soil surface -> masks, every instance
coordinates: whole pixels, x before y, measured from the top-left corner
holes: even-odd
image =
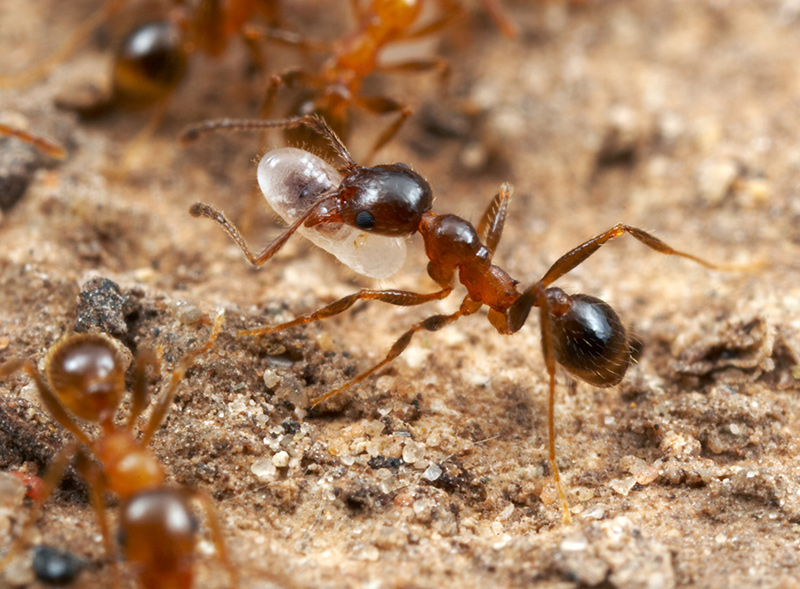
[[[282,231],[255,193],[256,161],[281,135],[216,134],[184,148],[175,140],[185,125],[216,116],[256,116],[264,79],[248,73],[248,53],[236,42],[218,59],[197,57],[154,134],[136,143],[153,112],[117,112],[91,122],[55,105],[106,81],[116,21],[102,28],[44,81],[0,93],[0,121],[41,133],[64,144],[69,157],[58,163],[13,139],[0,139],[0,361],[22,357],[40,363],[50,345],[77,329],[105,329],[131,350],[160,349],[164,380],[186,351],[204,342],[218,308],[227,313],[217,344],[190,369],[152,446],[172,484],[203,490],[213,498],[242,587],[649,587],[800,587],[800,247],[800,69],[800,3],[794,0],[612,1],[569,3],[502,0],[503,8],[520,29],[517,39],[504,38],[476,1],[466,22],[385,57],[388,61],[438,54],[451,64],[451,77],[442,87],[434,73],[375,77],[364,91],[396,97],[416,113],[377,159],[406,162],[428,178],[436,194],[434,209],[476,221],[503,181],[515,185],[510,215],[494,260],[525,286],[537,280],[562,253],[619,222],[648,229],[673,246],[740,270],[718,271],[649,250],[629,236],[614,241],[558,283],[568,292],[590,293],[612,303],[629,328],[638,358],[619,387],[599,389],[557,372],[558,461],[574,521],[564,524],[548,464],[547,385],[536,313],[515,336],[499,336],[481,312],[439,332],[418,334],[404,355],[376,375],[313,412],[308,401],[374,364],[408,327],[426,316],[456,310],[463,292],[417,309],[363,303],[336,318],[260,338],[235,336],[240,329],[285,321],[376,282],[357,276],[298,236],[261,270],[254,270],[217,225],[187,214],[194,201],[210,202],[247,226],[246,237],[256,251]],[[69,437],[47,414],[28,376],[15,375],[0,382],[0,469],[40,475]],[[87,563],[75,587],[111,587],[112,571],[81,477],[68,472],[63,485],[48,501],[29,541],[68,549]],[[11,73],[50,54],[97,7],[93,1],[0,4],[2,73]],[[352,27],[345,3],[284,3],[286,26],[318,38],[336,39]],[[13,542],[31,505],[5,476],[0,483],[0,546]],[[414,238],[403,271],[378,286],[433,291],[420,241]],[[196,560],[197,588],[229,586],[205,525]],[[359,113],[347,144],[362,159],[387,119]],[[38,586],[25,551],[0,573],[0,586]],[[267,56],[266,71],[319,67],[312,57],[277,47]],[[122,564],[123,585],[134,586],[134,571]],[[109,497],[111,522],[119,509]]]

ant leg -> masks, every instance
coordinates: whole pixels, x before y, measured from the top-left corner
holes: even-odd
[[[456,0],[439,0],[440,10],[443,14],[441,17],[418,29],[405,33],[398,37],[398,40],[404,41],[411,40],[415,40],[435,33],[449,25],[456,20],[465,16],[466,12],[461,3]]]
[[[260,253],[256,255],[251,251],[238,228],[228,219],[224,213],[205,203],[195,203],[190,209],[190,214],[195,217],[206,217],[218,223],[228,235],[239,247],[249,262],[253,265],[259,267],[263,265],[275,255],[288,240],[294,232],[316,213],[321,203],[326,201],[324,197],[315,204],[309,208]]]
[[[216,318],[211,332],[207,340],[204,344],[186,352],[181,360],[173,371],[169,383],[157,404],[152,411],[148,424],[142,435],[139,445],[145,447],[161,424],[174,399],[178,386],[189,368],[193,365],[197,358],[207,352],[213,345],[221,330],[225,315],[224,311],[220,311]]]
[[[340,157],[346,162],[347,168],[352,169],[358,167],[355,161],[342,141],[322,118],[313,114],[303,116],[269,120],[257,119],[220,119],[206,121],[186,128],[179,137],[180,142],[186,144],[196,140],[201,136],[208,133],[221,130],[231,131],[235,130],[244,131],[256,131],[269,128],[289,128],[301,126],[306,126],[326,138]]]
[[[78,442],[73,441],[59,451],[50,463],[42,480],[42,488],[30,511],[28,518],[25,522],[19,535],[6,554],[0,560],[0,571],[4,570],[13,558],[19,553],[39,515],[43,505],[52,494],[55,488],[61,480],[66,469],[78,449]]]
[[[202,506],[219,559],[229,574],[230,584],[234,589],[240,587],[238,572],[231,562],[225,543],[219,516],[219,514],[210,496],[199,490],[187,490],[188,497],[198,500]]]
[[[105,506],[103,498],[107,488],[102,471],[81,451],[77,451],[76,468],[87,482],[90,490],[91,502],[97,518],[103,540],[105,550],[112,567],[113,586],[116,588],[120,587],[120,581],[118,565],[113,541],[105,511]]]
[[[484,213],[477,227],[477,232],[484,242],[486,247],[490,254],[490,260],[493,255],[500,240],[504,226],[508,206],[513,189],[509,183],[503,183],[498,193],[491,202]]]
[[[254,41],[266,40],[275,42],[311,53],[332,53],[332,48],[331,44],[323,42],[309,40],[297,33],[277,28],[266,28],[253,25],[248,25],[243,29],[245,38]]]
[[[60,46],[56,51],[41,62],[27,69],[15,74],[0,76],[0,88],[12,88],[31,84],[45,77],[58,65],[66,59],[90,36],[93,31],[123,6],[127,0],[108,0],[104,5],[79,26],[65,43]]]
[[[446,287],[441,290],[431,293],[423,294],[406,291],[388,290],[369,290],[365,289],[336,301],[316,311],[298,317],[288,322],[275,326],[263,327],[239,332],[237,336],[265,335],[285,330],[292,327],[322,320],[339,314],[348,309],[359,300],[377,300],[397,306],[414,306],[423,304],[431,301],[444,299],[453,291],[452,287]]]
[[[453,323],[462,317],[475,313],[483,305],[478,301],[473,301],[469,297],[465,297],[458,311],[448,315],[435,315],[427,318],[415,324],[394,343],[383,360],[344,384],[332,390],[313,401],[311,405],[312,408],[337,395],[341,392],[360,382],[399,356],[406,349],[414,335],[420,330],[437,331]]]
[[[279,74],[272,75],[260,108],[261,117],[265,119],[269,117],[275,102],[279,88],[284,87],[291,88],[295,88],[299,86],[313,86],[315,79],[313,76],[299,69],[291,69]]]
[[[408,107],[388,97],[375,97],[362,97],[358,98],[357,104],[369,112],[380,115],[394,113],[399,113],[399,118],[387,127],[384,131],[378,138],[371,149],[366,159],[367,163],[371,160],[379,150],[385,146],[398,132],[412,112]]]
[[[537,306],[540,310],[540,325],[542,350],[548,376],[548,388],[549,392],[548,415],[549,460],[553,471],[553,478],[562,507],[564,522],[569,523],[571,519],[568,503],[560,481],[560,475],[556,461],[556,439],[554,410],[555,406],[555,388],[556,356],[552,322],[554,309],[552,309],[545,285],[540,281],[527,288],[504,316],[497,313],[490,315],[490,320],[500,333],[511,334],[519,330],[525,322],[532,306]]]
[[[130,416],[126,425],[126,429],[130,431],[137,420],[147,405],[147,390],[148,368],[151,368],[155,375],[160,375],[160,365],[157,354],[152,349],[142,349],[137,353],[136,364],[134,370],[132,390],[132,402]]]
[[[91,445],[91,441],[75,422],[49,387],[31,360],[11,359],[0,366],[0,378],[11,374],[19,370],[26,372],[34,382],[42,401],[53,419],[72,434],[80,442],[87,445]]]
[[[11,136],[31,145],[42,153],[56,159],[64,159],[66,156],[66,150],[59,144],[23,130],[12,127],[4,124],[0,124],[0,135]]]
[[[482,0],[483,5],[505,37],[510,38],[516,37],[517,33],[517,29],[511,21],[506,16],[500,7],[498,0]]]
[[[623,224],[618,224],[607,231],[587,241],[566,253],[553,264],[540,281],[543,286],[548,286],[556,280],[569,272],[583,262],[607,242],[614,238],[619,237],[627,233],[648,247],[660,253],[686,258],[711,269],[723,269],[720,265],[714,264],[688,253],[676,250],[659,239],[640,229]]]

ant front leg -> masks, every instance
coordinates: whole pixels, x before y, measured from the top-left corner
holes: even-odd
[[[397,306],[417,306],[431,301],[445,299],[453,289],[449,286],[433,293],[423,294],[408,291],[390,290],[371,290],[365,289],[336,301],[314,312],[302,315],[288,322],[275,326],[258,328],[239,332],[238,336],[265,335],[275,333],[296,326],[323,320],[341,313],[353,306],[358,300],[377,300]]]
[[[317,212],[320,203],[325,199],[321,199],[316,205],[312,206],[301,215],[277,238],[258,254],[254,254],[250,249],[237,226],[230,221],[223,212],[205,203],[195,203],[190,209],[190,214],[195,217],[206,217],[218,223],[228,235],[239,247],[246,258],[252,265],[259,267],[263,265],[273,257],[304,222],[311,218],[313,214]]]
[[[406,349],[414,335],[419,331],[424,330],[435,332],[453,323],[462,317],[474,314],[483,304],[466,297],[462,302],[459,310],[449,315],[434,315],[415,324],[394,343],[383,360],[344,384],[330,391],[312,402],[311,407],[313,408],[363,380],[399,356]]]

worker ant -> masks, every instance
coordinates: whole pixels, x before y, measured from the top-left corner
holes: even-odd
[[[123,427],[113,421],[125,391],[125,363],[114,340],[104,334],[87,333],[68,336],[53,346],[46,356],[44,375],[37,370],[32,360],[12,360],[0,365],[0,378],[22,369],[32,378],[41,400],[53,419],[75,437],[53,460],[44,479],[44,489],[20,535],[8,554],[0,562],[1,570],[21,547],[44,502],[52,492],[72,459],[76,457],[76,467],[89,484],[92,504],[97,515],[107,553],[115,564],[113,545],[105,512],[103,496],[109,490],[122,500],[119,520],[120,538],[126,560],[135,565],[142,587],[192,587],[192,562],[195,552],[197,524],[189,506],[189,499],[199,500],[204,509],[219,558],[229,573],[232,585],[238,585],[238,576],[228,557],[216,511],[210,498],[200,491],[164,486],[164,470],[146,446],[162,422],[173,401],[180,382],[193,363],[212,346],[221,328],[224,314],[220,313],[205,344],[187,352],[174,370],[161,398],[155,403],[150,418],[139,439],[134,436],[133,427],[147,406],[148,368],[158,372],[158,361],[154,352],[139,352],[134,366],[130,415]],[[100,426],[100,434],[92,438],[77,423],[77,418]],[[118,572],[114,563],[115,586],[119,585]]]
[[[271,25],[276,22],[276,4],[274,0],[201,0],[187,5],[183,0],[169,0],[170,7],[162,18],[140,24],[129,30],[114,53],[111,91],[108,96],[86,104],[68,104],[84,116],[91,117],[100,115],[113,108],[140,109],[159,105],[163,110],[168,99],[184,78],[189,58],[198,52],[217,57],[225,50],[232,36],[242,36],[255,63],[261,64],[261,58],[255,42],[242,34],[245,24],[258,15]],[[0,76],[0,87],[14,87],[32,83],[46,76],[73,51],[99,26],[121,11],[128,0],[106,0],[102,7],[85,21],[57,51],[39,64],[17,74]]]
[[[31,145],[40,152],[55,159],[64,159],[66,156],[66,150],[60,145],[39,135],[8,125],[0,123],[0,136],[8,136],[13,137]]]
[[[358,24],[354,31],[331,44],[312,42],[288,31],[274,30],[259,31],[251,27],[251,35],[261,36],[309,51],[329,53],[330,57],[318,72],[312,73],[296,68],[272,76],[262,108],[262,117],[269,118],[279,89],[283,87],[304,89],[305,93],[291,110],[291,115],[319,114],[340,137],[348,138],[351,112],[355,107],[377,115],[397,114],[397,118],[382,131],[373,144],[367,157],[368,161],[395,136],[412,112],[408,106],[388,96],[363,95],[362,90],[364,80],[373,73],[410,73],[437,71],[443,79],[447,77],[450,67],[440,58],[421,59],[383,65],[379,63],[380,54],[390,45],[419,39],[439,31],[464,13],[459,0],[437,0],[439,16],[429,23],[419,23],[425,2],[421,0],[370,0],[367,4],[353,0],[352,5]],[[327,149],[327,144],[318,142],[318,135],[305,133],[303,128],[290,128],[285,130],[287,140],[293,144],[310,143],[323,150]],[[513,26],[503,16],[495,0],[483,0],[484,5],[506,34],[513,35]]]
[[[429,261],[426,271],[441,289],[427,294],[406,291],[363,289],[319,309],[282,324],[243,331],[238,335],[264,335],[332,317],[352,307],[357,301],[377,300],[400,306],[418,305],[448,297],[458,280],[468,293],[455,313],[431,316],[414,324],[392,346],[382,361],[313,401],[312,408],[360,382],[400,355],[418,331],[437,331],[487,305],[489,322],[500,334],[513,334],[521,329],[534,306],[539,309],[542,350],[549,379],[548,429],[550,465],[566,521],[570,516],[556,461],[554,409],[556,363],[578,378],[598,387],[612,387],[621,381],[631,363],[631,349],[624,325],[610,305],[598,298],[584,294],[570,294],[550,285],[585,261],[608,241],[627,234],[659,253],[683,257],[710,268],[721,268],[696,256],[675,249],[639,228],[619,223],[562,255],[537,282],[519,292],[518,282],[499,266],[492,264],[492,257],[501,238],[512,188],[504,183],[482,216],[477,228],[457,215],[432,213],[433,192],[426,179],[403,163],[365,167],[355,162],[344,144],[322,118],[310,116],[269,121],[210,121],[189,129],[182,136],[186,142],[214,129],[252,129],[305,126],[326,138],[343,161],[342,178],[338,185],[325,184],[320,191],[316,175],[301,159],[283,166],[270,167],[272,152],[265,155],[259,168],[259,183],[267,186],[261,175],[271,176],[284,193],[292,193],[300,201],[307,189],[314,196],[287,229],[260,253],[252,253],[237,228],[221,212],[200,202],[190,208],[192,216],[210,218],[219,224],[240,248],[249,262],[257,267],[266,263],[299,228],[321,228],[343,224],[369,234],[398,238],[420,233]]]

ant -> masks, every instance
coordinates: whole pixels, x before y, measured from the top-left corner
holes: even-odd
[[[139,440],[134,436],[133,427],[147,405],[147,369],[159,372],[157,356],[151,351],[139,352],[134,369],[130,415],[123,427],[113,421],[125,391],[125,363],[114,340],[103,333],[72,334],[54,345],[46,355],[44,375],[39,372],[32,360],[14,359],[0,365],[0,378],[23,369],[33,380],[41,400],[53,419],[71,433],[75,439],[58,453],[45,475],[43,489],[18,539],[0,563],[2,569],[21,547],[43,504],[53,491],[71,460],[76,457],[76,467],[89,484],[91,500],[99,522],[107,554],[114,555],[103,499],[106,490],[115,493],[122,501],[119,521],[121,542],[126,559],[135,565],[142,586],[155,588],[192,587],[192,563],[196,542],[197,522],[189,507],[189,499],[199,500],[205,511],[219,558],[229,573],[232,585],[238,585],[238,576],[227,555],[220,523],[211,499],[200,491],[164,486],[165,473],[155,457],[146,447],[166,415],[182,379],[195,360],[212,346],[221,328],[224,314],[220,313],[205,344],[187,352],[174,370],[161,398],[154,405],[150,418]],[[100,433],[93,439],[77,424],[77,418],[100,426]],[[119,585],[118,572],[114,563],[115,586]]]
[[[0,136],[8,136],[13,137],[31,145],[40,152],[55,159],[64,159],[66,156],[66,150],[60,145],[39,135],[25,131],[16,127],[0,123]]]
[[[261,175],[275,174],[274,181],[301,197],[307,188],[316,196],[282,234],[257,255],[251,251],[238,230],[223,213],[206,204],[197,203],[190,208],[192,216],[212,218],[235,241],[251,264],[262,267],[300,228],[321,228],[343,224],[369,234],[401,238],[420,233],[429,261],[426,271],[441,289],[425,294],[407,291],[363,289],[319,309],[282,324],[243,331],[238,335],[259,335],[270,334],[337,315],[361,300],[376,300],[399,306],[413,306],[448,297],[458,280],[468,291],[456,313],[432,316],[414,324],[391,347],[385,358],[359,375],[312,401],[312,408],[360,382],[399,356],[418,331],[437,331],[487,305],[489,322],[500,334],[512,334],[520,330],[535,306],[539,311],[542,350],[549,381],[548,428],[550,464],[566,522],[571,518],[556,462],[554,407],[556,364],[580,379],[599,387],[612,387],[622,380],[632,360],[630,343],[622,321],[610,305],[598,298],[584,294],[570,294],[550,285],[585,261],[609,240],[628,234],[655,252],[686,258],[714,270],[722,267],[674,248],[639,228],[619,223],[562,255],[538,281],[519,292],[518,282],[491,260],[501,238],[512,188],[504,183],[476,226],[455,215],[432,212],[433,192],[426,179],[403,163],[365,167],[356,163],[340,139],[321,117],[309,116],[268,121],[210,121],[185,130],[183,139],[188,142],[207,132],[222,129],[252,130],[265,128],[305,126],[324,137],[344,162],[340,183],[320,191],[314,169],[259,166],[259,182],[264,186]],[[270,152],[261,161],[270,161]]]
[[[171,7],[166,17],[141,24],[129,30],[115,52],[112,70],[112,87],[109,95],[90,104],[72,106],[84,116],[91,117],[100,115],[113,108],[140,109],[158,105],[163,110],[169,98],[184,78],[190,56],[196,53],[204,53],[215,58],[225,50],[231,38],[237,35],[242,36],[255,63],[260,65],[262,60],[253,40],[242,35],[245,24],[257,13],[271,23],[276,22],[274,0],[199,0],[188,6],[183,0],[170,0]],[[32,83],[46,76],[73,51],[99,26],[117,13],[127,4],[127,0],[106,0],[102,7],[86,20],[58,50],[42,62],[20,73],[0,77],[0,87],[14,87]]]
[[[351,109],[358,108],[377,115],[398,114],[397,118],[377,137],[368,155],[368,161],[397,134],[412,112],[408,106],[390,97],[361,94],[364,79],[374,73],[413,73],[436,70],[443,80],[449,75],[449,67],[443,59],[438,58],[414,60],[384,65],[378,63],[379,55],[388,46],[399,42],[412,41],[435,33],[464,13],[458,0],[437,0],[441,16],[429,23],[418,25],[425,4],[424,0],[371,0],[366,5],[358,0],[352,0],[351,4],[358,23],[357,29],[332,44],[310,42],[291,32],[278,30],[257,31],[250,27],[251,35],[265,37],[309,51],[328,53],[332,55],[316,74],[296,68],[272,76],[262,107],[262,117],[268,118],[280,87],[302,88],[308,91],[291,110],[293,115],[317,114],[323,117],[338,135],[346,138],[349,134]],[[487,9],[507,35],[513,36],[514,28],[502,14],[495,0],[482,0]],[[302,129],[286,129],[287,140],[297,143],[317,141],[318,136],[304,133]],[[325,149],[327,145],[316,146]]]

